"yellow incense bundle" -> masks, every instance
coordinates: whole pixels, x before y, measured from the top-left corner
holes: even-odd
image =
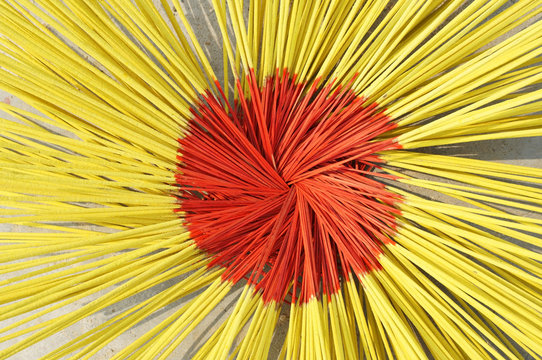
[[[0,102],[0,359],[270,359],[542,359],[542,169],[446,153],[443,146],[487,146],[490,140],[542,136],[542,28],[540,0],[446,0],[340,0],[211,0],[212,18],[217,24],[223,55],[212,59],[190,20],[191,6],[203,6],[197,1],[159,0],[6,0],[0,2],[0,88],[17,100]],[[36,111],[22,110],[20,100]]]

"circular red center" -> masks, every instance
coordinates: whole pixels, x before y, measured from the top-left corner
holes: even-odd
[[[284,300],[289,292],[295,300],[305,301],[322,293],[332,294],[340,287],[340,278],[352,272],[359,274],[379,268],[378,258],[382,244],[391,241],[388,236],[395,226],[394,202],[398,200],[378,179],[383,175],[375,171],[381,161],[376,154],[381,151],[398,147],[392,140],[374,140],[395,126],[374,104],[368,104],[351,91],[328,85],[321,88],[317,82],[310,84],[297,84],[285,73],[269,78],[262,87],[258,87],[253,72],[248,78],[248,95],[244,96],[238,82],[239,98],[233,105],[208,93],[197,109],[186,136],[180,140],[179,173],[177,180],[180,187],[181,209],[187,226],[199,247],[213,256],[212,264],[226,267],[224,277],[236,282],[245,277],[261,291],[265,300]]]

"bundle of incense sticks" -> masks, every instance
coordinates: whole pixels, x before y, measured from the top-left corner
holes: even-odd
[[[37,110],[30,112],[0,101],[0,216],[0,224],[14,225],[0,237],[0,359],[33,357],[42,341],[56,346],[40,354],[44,359],[85,359],[105,354],[114,359],[159,359],[184,357],[196,359],[505,359],[542,358],[542,188],[542,169],[447,155],[431,150],[441,146],[475,142],[486,147],[490,140],[541,136],[542,74],[542,0],[411,1],[349,0],[212,0],[213,15],[221,32],[223,70],[213,66],[179,0],[14,0],[0,1],[0,87]],[[235,290],[238,297],[228,315],[207,334],[201,347],[187,344],[213,320],[213,309]],[[59,334],[120,302],[123,310],[103,318],[103,322],[56,344]],[[121,350],[111,344],[143,321],[159,316],[165,307],[171,310]],[[276,331],[280,318],[288,318],[286,335]]]

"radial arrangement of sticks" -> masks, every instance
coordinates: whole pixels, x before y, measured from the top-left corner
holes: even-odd
[[[6,231],[0,233],[0,359],[30,359],[31,348],[46,359],[86,359],[105,355],[112,359],[165,359],[180,354],[195,359],[507,359],[542,358],[542,170],[430,150],[457,144],[542,135],[542,28],[540,0],[400,1],[370,0],[213,0],[210,16],[219,30],[223,52],[219,59],[211,59],[180,0],[4,0],[0,2],[0,88],[36,109],[30,112],[0,101],[0,206],[0,223]],[[147,330],[121,349],[112,346],[116,338],[158,316]],[[214,310],[235,293],[230,312],[219,317]],[[196,347],[193,330],[206,322],[217,324],[200,333],[203,338]],[[84,330],[60,342],[56,335],[78,326]],[[83,322],[99,313],[103,322],[89,326]],[[54,339],[55,347],[38,347]],[[116,313],[107,310],[121,303]]]

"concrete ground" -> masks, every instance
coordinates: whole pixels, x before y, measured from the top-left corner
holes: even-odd
[[[542,168],[542,141],[538,138],[502,140],[465,144],[436,151],[444,154],[465,155],[481,159]],[[29,360],[36,359],[53,350],[62,343],[77,336],[109,319],[128,307],[153,295],[169,284],[165,283],[126,301],[117,304],[88,317],[75,325],[39,343],[11,358],[13,360]],[[187,16],[206,51],[214,69],[222,69],[222,54],[218,27],[215,21],[215,15],[209,0],[182,0]],[[240,292],[239,288],[230,294],[226,298],[188,337],[170,358],[172,359],[190,359],[209,334],[218,326],[231,310]],[[158,313],[133,327],[130,331],[120,336],[92,359],[108,359],[116,352],[139,337],[172,313],[184,302],[191,298],[181,301],[163,309]],[[280,339],[284,337],[287,324],[287,313],[280,316],[277,339],[273,344],[271,359],[275,357],[280,349]],[[29,111],[34,110],[7,92],[0,91],[0,101],[7,102]],[[47,318],[69,311],[74,310],[93,299],[86,299],[76,302],[67,307],[63,311],[51,313]],[[18,231],[18,227],[8,226],[0,224],[0,231]],[[10,322],[0,322],[0,328],[9,324]],[[221,71],[217,70],[217,76],[221,77]],[[7,344],[0,344],[1,349]]]

